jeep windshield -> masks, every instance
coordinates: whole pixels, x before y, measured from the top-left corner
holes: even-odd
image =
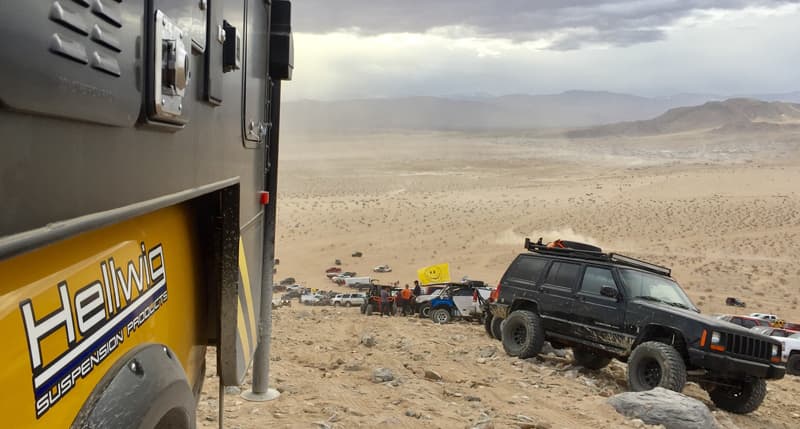
[[[658,302],[676,307],[699,312],[698,310],[678,284],[674,281],[668,278],[657,275],[630,269],[620,269],[622,280],[627,293],[631,298]]]

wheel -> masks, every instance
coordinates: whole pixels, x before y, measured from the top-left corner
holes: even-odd
[[[365,314],[366,310],[366,304],[362,304],[361,306],[360,304],[360,310],[361,314]]]
[[[687,376],[684,362],[682,356],[674,347],[660,342],[650,341],[641,344],[635,348],[628,360],[628,383],[631,391],[641,391],[650,390],[656,387],[660,387],[678,392],[682,391],[686,383]]]
[[[335,307],[337,307],[341,304],[338,302],[334,302],[333,305]]]
[[[497,340],[502,340],[502,323],[504,319],[499,318],[495,317],[492,321],[491,328],[492,337]]]
[[[352,303],[351,305],[351,302],[348,301],[344,303],[344,306],[347,307],[351,307]]]
[[[537,355],[541,351],[544,341],[544,330],[540,319],[538,315],[530,311],[524,310],[518,310],[511,313],[502,326],[502,340],[503,348],[509,356],[518,357],[522,359],[529,358]]]
[[[767,392],[765,379],[755,379],[747,381],[736,387],[722,386],[717,386],[709,392],[710,398],[718,408],[737,414],[746,414],[754,411],[758,408],[765,398]]]
[[[430,312],[430,318],[436,323],[441,324],[445,324],[451,322],[451,315],[449,310],[442,308],[438,308]]]
[[[486,333],[490,338],[494,338],[491,328],[494,317],[491,313],[487,311],[484,316],[484,328]]]
[[[789,357],[786,365],[786,369],[788,374],[793,375],[800,375],[800,354],[794,354]]]
[[[370,303],[366,305],[365,314],[368,316],[372,315],[373,311],[373,304]]]
[[[573,351],[574,359],[577,364],[585,368],[592,370],[598,370],[604,368],[610,363],[611,359],[610,357],[604,355],[598,354],[591,350],[582,348],[574,348]]]
[[[428,318],[430,317],[430,313],[431,307],[430,303],[423,303],[419,308],[419,317],[422,318]]]

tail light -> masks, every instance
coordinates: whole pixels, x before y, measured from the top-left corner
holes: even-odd
[[[478,293],[477,289],[473,291],[473,297],[472,301],[475,302],[479,301],[478,300]]]
[[[496,302],[500,292],[501,286],[502,283],[498,283],[497,287],[492,291],[489,298],[489,302]]]

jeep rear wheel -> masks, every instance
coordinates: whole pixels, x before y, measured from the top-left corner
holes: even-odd
[[[439,308],[431,311],[430,316],[434,323],[441,324],[445,324],[450,322],[451,316],[450,312],[447,309]]]
[[[544,341],[544,331],[539,316],[531,311],[523,310],[517,310],[510,314],[502,326],[502,340],[503,348],[509,356],[518,357],[522,359],[529,358],[537,355],[541,351]]]
[[[656,387],[660,387],[678,392],[682,391],[686,383],[687,375],[684,361],[679,352],[670,345],[658,342],[650,341],[641,344],[635,348],[628,360],[628,383],[631,391],[643,391],[650,390]]]
[[[755,411],[762,403],[766,395],[766,382],[762,379],[754,379],[756,380],[745,381],[740,385],[735,387],[725,386],[718,386],[709,392],[710,398],[718,408],[737,414],[746,414]]]
[[[793,375],[800,375],[800,354],[794,354],[789,357],[786,365],[786,369],[788,374]]]
[[[599,354],[591,350],[582,348],[574,348],[573,353],[574,359],[577,364],[587,369],[594,370],[598,370],[607,366],[610,362],[611,358],[607,356]]]
[[[491,332],[493,337],[497,340],[502,340],[502,323],[504,319],[498,318],[494,318],[492,321],[491,328]]]
[[[366,307],[365,314],[368,316],[372,315],[373,311],[373,305],[374,304],[370,303],[366,305]]]
[[[490,338],[494,338],[491,328],[494,317],[491,313],[487,311],[484,316],[484,327],[485,331]]]

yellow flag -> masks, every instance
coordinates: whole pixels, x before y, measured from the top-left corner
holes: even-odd
[[[417,273],[420,283],[424,285],[435,283],[443,283],[450,282],[449,264],[447,263],[434,265],[419,269]]]

